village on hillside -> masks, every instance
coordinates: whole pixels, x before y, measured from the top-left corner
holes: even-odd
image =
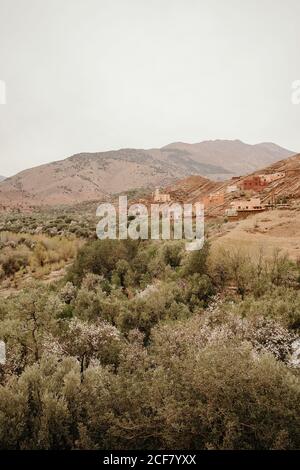
[[[292,209],[299,198],[299,186],[300,178],[298,165],[297,168],[289,168],[284,171],[278,171],[255,174],[244,177],[234,177],[228,182],[210,184],[203,178],[198,182],[195,176],[188,179],[185,190],[183,190],[184,184],[175,188],[170,187],[163,191],[158,188],[152,195],[152,202],[155,203],[171,204],[175,202],[186,203],[190,202],[194,203],[198,202],[203,204],[206,217],[224,216],[230,220],[237,220],[244,219],[254,214],[274,209]]]

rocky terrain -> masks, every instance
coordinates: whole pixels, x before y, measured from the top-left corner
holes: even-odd
[[[250,176],[258,174],[271,174],[279,172],[285,173],[284,177],[271,183],[258,194],[263,204],[273,200],[274,198],[278,201],[291,201],[300,199],[300,154],[287,158],[251,174],[234,180],[229,180],[222,182],[215,182],[205,178],[194,176],[178,181],[174,184],[169,186],[167,190],[171,195],[173,200],[194,203],[200,200],[209,194],[219,192],[224,193],[224,202],[219,204],[212,205],[207,211],[207,215],[215,216],[224,214],[225,209],[229,207],[231,201],[236,198],[242,197],[251,196],[251,191],[249,194],[242,191],[232,193],[228,192],[228,188],[233,185],[238,185]]]
[[[263,201],[269,199],[272,193],[277,197],[286,198],[284,197],[291,198],[300,199],[300,154],[299,154],[284,160],[280,161],[266,168],[259,173],[267,173],[285,172],[285,177],[272,183],[262,192],[261,196]]]
[[[130,149],[98,153],[86,153],[78,154],[63,160],[39,166],[22,172],[1,182],[0,187],[0,208],[17,208],[21,209],[40,206],[73,205],[86,201],[101,200],[108,198],[117,193],[134,190],[138,188],[150,188],[168,185],[175,181],[193,175],[200,175],[218,181],[249,173],[259,168],[287,157],[294,153],[272,144],[249,145],[239,141],[226,141],[219,140],[204,142],[197,144],[174,143],[159,149],[142,150]]]

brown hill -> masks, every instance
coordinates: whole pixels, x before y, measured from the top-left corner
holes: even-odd
[[[197,177],[193,177],[181,180],[167,188],[172,197],[172,199],[187,203],[194,203],[201,200],[211,194],[221,193],[224,197],[224,201],[216,201],[206,208],[206,214],[209,216],[215,216],[224,215],[225,208],[229,208],[231,201],[235,199],[242,199],[247,196],[251,196],[251,192],[244,191],[228,192],[230,186],[234,185],[238,186],[247,178],[260,174],[267,175],[277,173],[283,173],[284,177],[270,183],[260,191],[256,193],[263,203],[274,200],[281,201],[279,200],[295,201],[300,200],[300,154],[283,160],[249,175],[234,180],[229,180],[222,182],[214,182],[205,178]]]
[[[204,141],[200,143],[190,144],[180,142],[170,144],[162,149],[164,151],[169,151],[187,153],[195,162],[200,163],[208,162],[213,165],[224,166],[229,174],[220,174],[218,179],[226,179],[229,177],[243,175],[251,173],[260,168],[270,165],[279,160],[287,158],[296,153],[278,146],[272,143],[262,143],[254,145],[250,145],[238,140],[215,140],[213,141]],[[211,175],[203,175],[211,178]]]
[[[199,176],[191,176],[187,178],[179,181],[174,184],[166,188],[166,191],[170,193],[172,200],[176,201],[192,203],[199,201],[202,197],[206,196],[211,193],[218,191],[219,188],[222,187],[222,183],[213,181],[203,177]]]
[[[300,154],[299,154],[284,160],[282,160],[268,167],[261,171],[255,173],[259,173],[270,174],[280,172],[285,173],[285,177],[276,181],[272,183],[264,190],[260,194],[263,201],[269,199],[272,195],[277,198],[282,198],[286,197],[289,198],[300,199]]]
[[[250,167],[252,172],[259,167],[287,156],[293,153],[273,144],[260,144],[251,146],[240,141],[223,141],[219,140],[194,144],[174,143],[160,149],[141,150],[131,149],[98,153],[84,153],[72,156],[66,159],[26,170],[0,183],[0,207],[24,207],[45,205],[74,204],[85,201],[102,200],[114,194],[139,188],[150,188],[169,184],[177,179],[186,177],[190,175],[201,175],[216,179],[228,178],[232,175],[247,173]]]

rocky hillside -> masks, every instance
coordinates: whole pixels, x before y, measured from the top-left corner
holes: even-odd
[[[263,203],[274,200],[279,201],[286,201],[300,200],[300,153],[287,159],[283,160],[251,174],[232,181],[231,179],[223,182],[214,182],[205,178],[197,177],[192,177],[181,180],[172,185],[167,188],[171,195],[173,200],[188,203],[194,203],[203,199],[205,196],[219,192],[224,194],[224,202],[212,204],[206,211],[207,215],[215,216],[224,214],[225,209],[229,207],[230,203],[233,199],[251,196],[251,191],[247,192],[242,191],[232,192],[228,192],[228,188],[233,185],[238,186],[246,178],[252,175],[261,174],[285,173],[284,177],[272,182],[268,186],[258,193],[256,193]]]
[[[217,140],[213,141],[206,141],[194,144],[178,143],[174,143],[167,146],[162,149],[164,151],[184,154],[188,154],[195,162],[199,163],[208,162],[213,165],[226,167],[227,174],[220,174],[218,179],[226,179],[230,176],[239,176],[251,173],[265,166],[271,165],[279,160],[285,159],[296,153],[282,148],[272,143],[262,143],[254,145],[246,144],[239,140],[229,141],[231,140]],[[201,173],[205,176],[211,177],[211,175]]]
[[[267,200],[273,193],[276,198],[284,197],[291,198],[300,199],[300,153],[286,160],[280,161],[266,168],[262,171],[257,173],[267,173],[265,174],[280,172],[285,172],[285,177],[270,184],[261,194],[262,200]]]
[[[139,188],[150,188],[167,185],[178,179],[193,175],[201,175],[216,180],[223,180],[235,175],[245,174],[265,165],[286,157],[292,153],[274,144],[260,144],[251,146],[238,141],[223,141],[219,140],[194,144],[174,143],[160,149],[143,150],[131,149],[98,153],[84,153],[75,155],[66,159],[26,170],[0,183],[0,204],[2,208],[39,206],[46,205],[76,204],[84,201],[103,200],[114,194]]]
[[[222,183],[213,181],[203,177],[199,176],[191,176],[184,179],[176,182],[176,183],[166,188],[166,191],[170,193],[172,200],[177,201],[184,203],[184,202],[193,203],[198,201],[203,197],[211,193],[218,191],[223,185]]]

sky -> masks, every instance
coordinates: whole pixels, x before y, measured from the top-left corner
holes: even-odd
[[[148,148],[159,147],[175,141],[194,142],[213,139],[239,139],[248,143],[273,142],[300,153],[300,105],[291,103],[292,83],[300,79],[300,0],[25,0],[0,0],[0,80],[6,84],[6,104],[0,104],[0,175],[10,176],[24,169],[48,162],[62,159],[76,153],[108,150],[122,148]]]

